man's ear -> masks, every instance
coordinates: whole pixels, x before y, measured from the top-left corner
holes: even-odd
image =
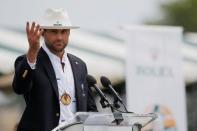
[[[70,28],[69,30],[69,36],[70,34]]]
[[[42,31],[42,36],[44,36],[44,34],[45,30]]]
[[[43,35],[45,30],[40,28],[39,31],[43,37]]]

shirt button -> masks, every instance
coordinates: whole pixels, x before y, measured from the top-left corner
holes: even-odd
[[[56,113],[57,118],[59,115],[59,113]]]

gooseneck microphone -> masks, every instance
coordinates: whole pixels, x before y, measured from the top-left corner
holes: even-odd
[[[115,120],[112,122],[115,123],[118,125],[124,120],[122,114],[123,112],[119,110],[115,107],[114,108],[115,103],[114,105],[110,104],[105,95],[97,86],[96,83],[97,83],[95,78],[93,76],[89,75],[87,75],[86,79],[89,87],[94,87],[94,88],[100,97],[101,99],[100,101],[101,105],[103,108],[110,107],[113,114]],[[120,100],[121,102],[122,100],[117,93],[116,91],[117,96],[118,98],[119,96],[118,101]],[[127,113],[129,112],[127,111],[125,106],[124,106]],[[120,112],[114,112],[114,110],[118,111]],[[106,81],[105,79],[104,77],[104,81]],[[122,105],[124,105],[123,102]],[[108,83],[107,85],[109,86]],[[109,80],[108,82],[110,82]],[[111,86],[112,87],[113,90],[113,87]],[[110,84],[111,85],[111,82]]]
[[[103,86],[109,89],[113,96],[118,99],[119,102],[120,100],[121,104],[123,102],[121,97],[119,95],[114,89],[112,86],[111,82],[107,77],[103,76],[101,76],[100,80]]]
[[[125,104],[124,104],[122,99],[119,95],[114,89],[112,85],[110,80],[106,77],[105,76],[101,76],[100,80],[103,86],[109,89],[109,90],[112,94],[114,97],[114,106],[118,108],[120,107],[118,103],[118,101],[122,104],[126,112],[128,112],[127,108],[126,108]]]
[[[100,89],[100,88],[97,87],[96,83],[97,83],[95,78],[93,76],[89,75],[87,75],[86,79],[89,87],[93,87],[96,91],[100,97],[101,98],[100,102],[103,108],[107,107],[109,105],[109,101],[107,99],[105,95]]]

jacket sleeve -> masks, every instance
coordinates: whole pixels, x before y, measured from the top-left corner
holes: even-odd
[[[14,66],[15,70],[14,79],[13,77],[12,87],[14,91],[18,94],[24,94],[29,91],[31,90],[32,84],[32,77],[33,71],[29,65],[27,61],[27,59],[25,55],[21,56],[19,56],[16,60]]]

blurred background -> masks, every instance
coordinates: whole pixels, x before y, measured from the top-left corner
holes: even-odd
[[[68,51],[79,56],[87,63],[90,74],[94,76],[98,79],[102,75],[109,77],[115,88],[124,98],[125,96],[125,83],[126,72],[125,68],[126,60],[126,46],[124,37],[119,28],[125,25],[162,25],[181,26],[184,30],[181,46],[181,51],[183,58],[184,68],[183,66],[185,88],[186,92],[187,115],[188,131],[194,131],[197,127],[197,109],[196,111],[197,103],[197,51],[197,7],[197,0],[191,0],[122,0],[124,1],[104,0],[58,0],[54,1],[50,0],[36,0],[32,1],[26,0],[20,0],[16,1],[8,0],[1,0],[0,9],[0,73],[0,131],[13,131],[16,124],[20,119],[22,113],[25,106],[22,96],[18,96],[14,94],[11,85],[14,73],[14,62],[17,56],[26,53],[28,48],[28,44],[26,39],[25,28],[26,21],[37,21],[39,18],[47,8],[63,8],[67,10],[71,19],[73,24],[80,26],[80,29],[71,31],[70,43],[68,47]],[[109,94],[107,90],[101,87],[103,91]]]

